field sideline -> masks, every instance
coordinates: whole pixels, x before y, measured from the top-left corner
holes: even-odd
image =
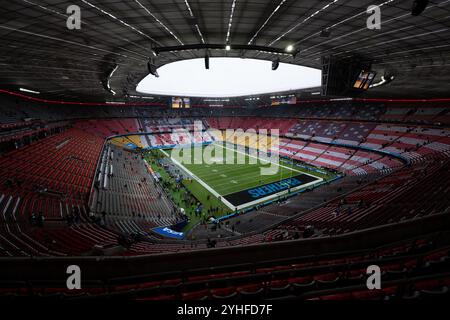
[[[231,159],[237,158],[238,156],[245,160],[243,164],[232,163],[196,164],[194,160],[201,161],[197,156],[202,155],[206,147],[204,146],[188,147],[180,149],[174,149],[163,152],[167,158],[173,153],[172,161],[185,172],[217,198],[220,197],[222,202],[230,209],[241,209],[273,198],[279,196],[279,192],[274,191],[282,191],[283,184],[290,184],[289,188],[284,192],[293,191],[317,184],[321,182],[328,177],[315,173],[313,174],[307,170],[294,165],[286,160],[282,160],[278,163],[272,164],[262,160],[258,161],[256,164],[252,164],[255,160],[253,155],[225,146],[219,145],[222,152],[219,157]],[[238,199],[247,197],[245,190],[251,190],[253,195],[258,192],[265,193],[260,190],[273,190],[274,194],[267,195],[270,197],[261,196],[259,199],[249,199],[248,203],[245,203],[245,199]],[[270,175],[261,175],[261,168],[267,168],[272,165],[278,168],[278,172]],[[189,159],[189,161],[182,161],[184,156],[184,160]],[[192,153],[186,155],[185,152]],[[216,156],[213,151],[212,156]]]

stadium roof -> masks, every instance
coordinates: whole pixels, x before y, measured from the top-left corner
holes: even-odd
[[[205,0],[114,0],[108,1],[90,0],[70,1],[48,0],[11,0],[2,9],[0,32],[0,82],[3,87],[25,87],[62,100],[82,99],[97,100],[120,98],[127,94],[135,94],[136,84],[148,74],[147,63],[152,54],[152,49],[176,46],[209,44],[252,45],[268,47],[282,51],[290,44],[300,51],[296,56],[245,50],[209,50],[209,56],[245,57],[272,60],[278,56],[282,62],[320,68],[321,56],[332,54],[341,57],[358,54],[374,59],[374,67],[381,75],[386,71],[394,73],[397,79],[389,85],[380,87],[369,92],[369,96],[384,97],[406,96],[413,97],[434,97],[447,96],[450,88],[450,0],[432,0],[424,13],[416,17],[411,15],[412,0],[333,0],[311,1],[277,0],[227,0],[223,1]],[[178,60],[205,57],[205,49],[160,53],[154,60],[158,66]],[[374,4],[381,5],[381,30],[366,29],[367,7]],[[69,30],[66,25],[68,5],[77,4],[81,9],[81,30]],[[116,93],[115,97],[105,89],[105,80],[109,79],[109,85]],[[327,28],[330,35],[322,33]]]

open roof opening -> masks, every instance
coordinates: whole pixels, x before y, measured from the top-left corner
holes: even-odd
[[[253,59],[229,58],[210,58],[210,70],[205,69],[204,59],[183,60],[165,65],[158,69],[159,78],[149,75],[141,81],[137,87],[138,92],[147,94],[198,97],[231,97],[251,95],[302,89],[321,86],[321,71],[317,69],[282,63],[276,71],[272,71],[272,62]]]

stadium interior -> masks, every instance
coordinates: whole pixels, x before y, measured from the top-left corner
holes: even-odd
[[[449,0],[357,0],[276,1],[270,0],[171,0],[54,1],[12,0],[1,11],[0,38],[0,300],[40,299],[53,301],[168,300],[246,301],[351,300],[447,300],[450,296],[450,10]],[[171,63],[191,59],[204,59],[209,73],[218,57],[267,60],[275,73],[280,64],[292,64],[321,70],[321,86],[246,96],[182,97],[138,92],[136,88],[145,77],[158,77],[158,69]],[[69,288],[67,266],[78,265],[82,272],[82,287]],[[382,288],[368,289],[368,267],[375,265],[380,268]],[[368,28],[377,7],[381,15],[380,28]],[[269,167],[277,169],[273,174],[262,174]],[[205,153],[213,156],[207,163]]]

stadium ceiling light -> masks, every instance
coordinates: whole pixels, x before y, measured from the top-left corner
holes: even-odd
[[[255,39],[261,31],[268,23],[269,21],[276,13],[287,0],[282,0],[279,4],[270,15],[258,30],[253,36],[248,43],[248,45],[251,45]]]
[[[227,44],[230,38],[232,25],[234,13],[236,5],[237,0],[233,0],[230,13],[229,21],[228,25],[228,29],[226,39],[225,43],[226,42]]]
[[[292,45],[288,45],[286,48],[286,52],[290,53],[293,52],[294,48],[294,46]]]
[[[335,5],[339,0],[333,0],[320,9],[308,16],[304,19],[298,23],[282,34],[271,42],[270,42],[268,46],[272,46],[286,36],[302,25],[307,22],[315,16],[329,8],[330,6],[334,4]]]
[[[126,103],[127,102],[115,101],[105,101],[106,104],[121,105],[125,105]]]
[[[188,1],[189,0],[184,0],[186,6],[188,10],[189,14],[191,18],[195,19],[195,16]],[[199,23],[195,23],[195,27],[200,37],[203,44],[205,44],[206,43],[204,39],[203,35],[198,24]]]
[[[36,94],[40,94],[40,92],[24,88],[19,88],[20,91],[23,92],[31,93]]]
[[[337,22],[327,28],[330,31],[340,25],[352,20],[352,19],[360,17],[362,14],[366,14],[366,13],[365,9],[364,11],[358,13],[354,15]],[[321,31],[314,33],[307,37],[303,38],[297,42],[297,44],[306,42],[309,39],[318,35],[321,35],[322,31]],[[307,48],[308,49],[304,49],[304,51],[308,51],[311,49],[332,41],[334,40],[332,39],[312,46]],[[378,5],[380,8],[396,0],[388,0]],[[339,37],[339,38],[353,34],[355,32],[351,32],[351,33],[346,34]],[[403,15],[399,17],[396,18],[400,18],[404,16]]]
[[[148,96],[142,96],[130,95],[127,97],[137,99],[152,99],[153,101],[154,97]]]
[[[176,41],[180,43],[181,45],[185,44],[175,35],[175,33],[171,30],[160,20],[146,7],[138,0],[135,0],[135,4],[136,3],[144,10],[160,25],[173,37],[174,37]]]
[[[226,44],[191,44],[189,45],[178,46],[160,47],[154,47],[153,49],[156,53],[158,55],[165,52],[173,52],[201,50],[225,50],[230,51],[231,49],[235,50],[246,51],[252,51],[268,53],[276,55],[284,55],[288,56],[291,55],[295,57],[298,50],[293,45],[293,52],[290,53],[286,52],[286,48],[279,48],[251,45],[233,44],[233,46]]]
[[[93,8],[97,10],[103,14],[117,21],[123,25],[133,30],[143,36],[147,38],[156,43],[160,44],[160,43],[140,30],[131,25],[124,21],[118,18],[112,14],[100,8],[86,0],[80,0],[84,3]]]

